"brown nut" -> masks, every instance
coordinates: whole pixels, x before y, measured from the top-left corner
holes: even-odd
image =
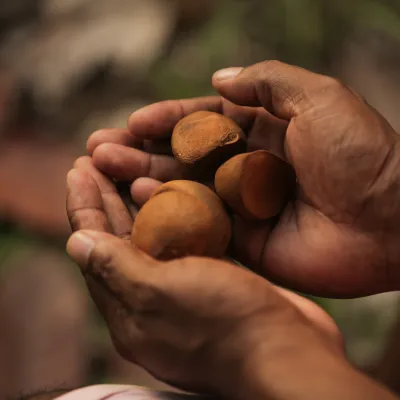
[[[263,150],[259,150],[251,153],[247,153],[238,155],[229,160],[218,169],[215,178],[215,187],[218,194],[232,209],[235,213],[247,219],[257,220],[261,220],[273,217],[280,213],[288,200],[295,186],[296,178],[292,167],[287,163],[279,158],[268,152]]]
[[[217,195],[204,185],[190,181],[172,181],[160,186],[153,194],[149,200],[142,208],[136,217],[132,232],[131,241],[143,251],[159,259],[167,260],[191,255],[215,257],[223,256],[228,246],[231,236],[231,222],[222,202]]]
[[[204,185],[193,181],[181,180],[174,180],[166,183],[162,185],[153,193],[152,197],[162,193],[173,191],[178,191],[195,197],[205,203],[211,211],[213,220],[213,232],[210,236],[207,250],[207,254],[211,257],[221,257],[225,252],[231,237],[231,221],[220,198],[210,189]]]
[[[246,147],[245,136],[241,128],[232,120],[220,114],[206,111],[198,111],[180,120],[175,127],[172,135],[171,144],[174,156],[181,162],[192,167],[195,174],[214,175],[216,170],[220,165],[233,156],[244,151]]]

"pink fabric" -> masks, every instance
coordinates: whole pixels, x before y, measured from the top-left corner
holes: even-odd
[[[97,400],[106,399],[110,397],[110,395],[114,395],[133,388],[132,386],[126,385],[109,385],[105,384],[103,385],[98,385],[81,388],[68,393],[57,397],[57,400]],[[142,390],[138,387],[139,391]]]
[[[60,396],[55,399],[57,400],[186,400],[205,400],[205,397],[154,391],[153,390],[130,385],[102,384],[104,385],[98,385],[81,388]]]

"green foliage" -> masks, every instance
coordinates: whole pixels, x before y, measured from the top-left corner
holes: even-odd
[[[241,0],[226,0],[220,2],[219,6],[210,20],[197,32],[174,46],[172,54],[157,65],[150,73],[160,98],[181,98],[212,94],[210,79],[213,72],[220,68],[235,65],[245,65],[271,58],[276,58],[286,62],[318,71],[329,73],[332,65],[337,58],[344,43],[356,31],[376,31],[400,41],[400,2],[395,0],[254,0],[245,2]]]

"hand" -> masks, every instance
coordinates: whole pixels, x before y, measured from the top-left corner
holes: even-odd
[[[285,290],[276,287],[252,272],[226,262],[203,258],[188,258],[167,262],[158,262],[132,246],[128,240],[132,217],[111,181],[94,168],[89,157],[78,159],[68,178],[68,192],[67,209],[72,228],[76,232],[67,243],[68,252],[80,266],[92,296],[109,327],[114,344],[123,357],[142,366],[159,379],[186,390],[217,395],[230,400],[277,398],[275,399],[364,399],[368,398],[395,399],[391,394],[353,369],[345,360],[341,337],[333,321],[313,303]]]
[[[319,295],[349,297],[400,289],[400,206],[400,171],[399,138],[387,121],[355,93],[334,79],[270,60],[244,69],[238,68],[224,70],[213,77],[213,84],[223,97],[205,98],[163,102],[146,107],[136,112],[130,117],[128,130],[104,130],[93,134],[87,145],[96,167],[115,178],[133,181],[132,194],[137,203],[145,202],[158,182],[180,178],[186,173],[168,154],[167,142],[175,124],[183,117],[197,110],[209,110],[222,113],[235,120],[248,135],[249,151],[262,148],[288,159],[295,169],[298,179],[298,191],[295,199],[289,203],[276,223],[254,224],[235,218],[234,256],[255,270],[276,282],[295,289]],[[140,143],[141,149],[128,147]]]

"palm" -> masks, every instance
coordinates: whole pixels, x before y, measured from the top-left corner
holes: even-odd
[[[144,203],[158,182],[182,178],[186,172],[170,155],[167,143],[175,124],[183,117],[197,110],[208,110],[220,112],[235,120],[244,130],[248,136],[248,151],[263,148],[281,156],[287,155],[296,170],[300,185],[297,197],[285,210],[273,229],[271,223],[250,223],[235,217],[234,256],[257,271],[285,285],[301,290],[327,295],[358,295],[386,289],[385,262],[386,254],[376,235],[368,234],[380,227],[380,219],[374,220],[373,213],[366,218],[365,208],[376,206],[367,204],[368,192],[376,182],[377,175],[390,149],[390,135],[383,129],[376,135],[379,118],[373,113],[362,123],[370,126],[352,126],[352,122],[342,119],[339,126],[336,114],[331,112],[331,105],[327,105],[327,110],[320,110],[322,115],[292,119],[290,124],[271,115],[264,109],[237,106],[219,97],[160,103],[132,115],[128,131],[103,131],[92,136],[88,144],[95,166],[110,176],[127,181],[134,181],[131,194],[138,205]],[[368,107],[355,96],[353,105],[343,103],[343,107]],[[349,111],[335,107],[335,111],[348,116]],[[120,145],[133,144],[134,148],[124,147]],[[139,142],[138,137],[146,138],[146,142]],[[145,180],[135,180],[142,177],[152,178]],[[356,159],[363,153],[364,159]],[[115,144],[97,145],[106,142]],[[348,140],[347,146],[340,146]],[[375,125],[375,129],[370,129],[371,124]]]
[[[296,171],[300,186],[296,201],[288,206],[270,237],[262,261],[269,274],[290,286],[300,286],[304,290],[320,294],[350,295],[354,293],[359,295],[388,290],[388,251],[382,240],[386,231],[394,234],[390,226],[399,217],[394,213],[387,215],[381,211],[398,197],[387,189],[393,184],[394,175],[388,181],[386,173],[388,158],[393,149],[394,133],[382,118],[357,97],[350,96],[337,105],[327,104],[319,109],[318,115],[304,115],[292,120],[287,130],[286,141],[287,154]],[[362,115],[362,119],[354,119],[354,113]]]

